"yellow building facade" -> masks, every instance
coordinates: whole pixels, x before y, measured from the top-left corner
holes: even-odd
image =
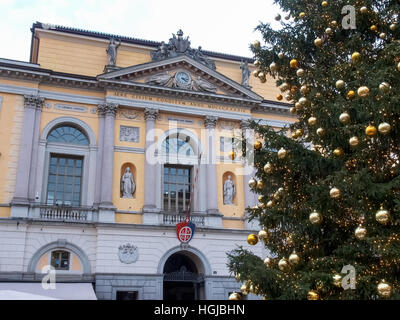
[[[257,205],[257,199],[248,186],[248,181],[254,173],[250,152],[244,157],[239,146],[244,138],[249,151],[253,149],[254,135],[248,123],[255,120],[279,129],[294,121],[287,105],[276,100],[276,89],[272,78],[263,83],[250,74],[255,68],[252,59],[191,48],[189,39],[180,30],[167,41],[161,43],[39,23],[32,26],[31,58],[29,62],[0,59],[0,229],[5,245],[0,254],[0,277],[9,280],[38,281],[43,278],[42,267],[49,265],[56,269],[58,278],[70,281],[93,283],[98,299],[224,299],[239,286],[226,269],[226,253],[237,245],[247,246],[247,235],[258,230],[256,222],[250,223],[246,220],[246,207]],[[175,227],[189,215],[196,228],[189,242],[179,240]],[[260,255],[264,255],[262,245],[250,248]],[[185,271],[191,275],[190,282],[179,279]]]

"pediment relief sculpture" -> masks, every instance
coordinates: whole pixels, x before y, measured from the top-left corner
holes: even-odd
[[[179,30],[176,35],[174,33],[172,38],[170,38],[168,43],[162,42],[158,49],[151,52],[152,61],[159,61],[170,58],[175,57],[179,55],[185,54],[189,56],[195,60],[201,63],[214,70],[216,70],[215,62],[212,60],[205,57],[200,46],[196,49],[191,48],[190,45],[189,37],[183,38],[183,34],[182,30]]]
[[[205,92],[216,93],[217,87],[207,81],[203,79],[199,76],[195,77],[188,72],[184,71],[178,71],[174,73],[170,73],[166,71],[166,72],[161,73],[150,76],[145,81],[146,84],[162,86],[174,88],[184,89],[196,91],[201,91]]]

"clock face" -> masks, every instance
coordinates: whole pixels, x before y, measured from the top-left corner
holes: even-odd
[[[188,73],[184,72],[181,71],[176,74],[176,80],[178,84],[186,86],[190,84],[190,79],[191,81],[190,75]]]

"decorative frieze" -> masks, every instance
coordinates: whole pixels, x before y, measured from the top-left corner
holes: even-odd
[[[119,109],[117,117],[121,119],[136,120],[141,120],[141,112],[131,110],[123,109]]]
[[[115,117],[117,112],[118,106],[118,104],[114,103],[106,103],[102,104],[99,104],[98,107],[98,111],[100,115],[110,115],[114,117]]]
[[[24,95],[24,104],[25,108],[37,109],[41,109],[43,108],[44,100],[46,100],[42,97],[34,95]]]
[[[140,138],[140,134],[139,127],[121,126],[120,127],[120,141],[131,142],[135,142],[135,143],[139,142]]]

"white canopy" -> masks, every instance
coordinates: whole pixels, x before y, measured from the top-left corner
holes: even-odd
[[[96,296],[91,283],[56,283],[56,289],[44,289],[41,283],[26,283],[22,282],[20,283],[4,282],[0,284],[0,300],[97,300]]]

